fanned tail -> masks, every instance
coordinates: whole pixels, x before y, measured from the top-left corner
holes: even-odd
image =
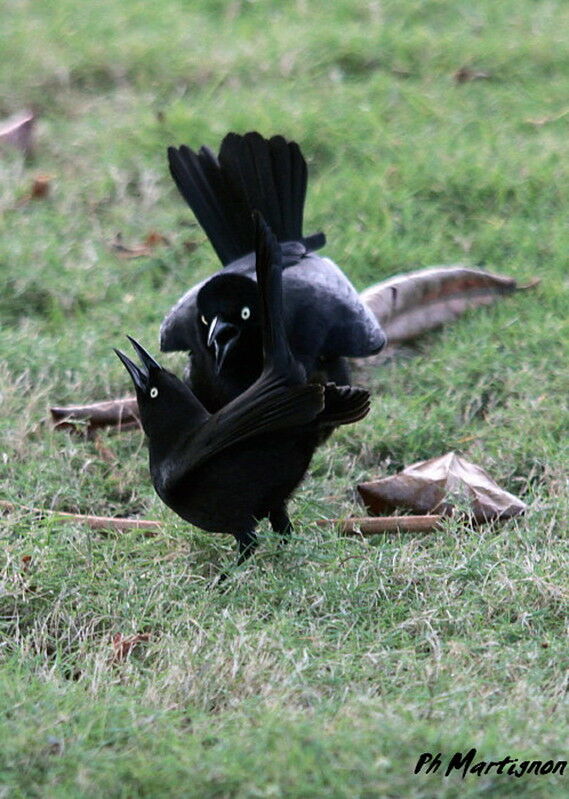
[[[326,243],[322,232],[305,238],[302,233],[303,215],[307,184],[307,166],[297,143],[288,141],[278,135],[266,140],[256,131],[242,135],[230,133],[223,139],[218,158],[206,146],[195,152],[186,146],[167,148],[171,174],[180,192],[194,213],[224,266],[254,250],[255,242],[255,230],[251,216],[254,209],[261,213],[279,242],[300,241],[310,250],[317,249]]]

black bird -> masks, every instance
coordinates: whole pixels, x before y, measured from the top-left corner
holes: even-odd
[[[305,473],[323,430],[362,419],[369,411],[369,393],[363,389],[307,382],[304,367],[292,354],[287,341],[283,318],[281,253],[275,238],[258,214],[256,220],[256,261],[261,335],[264,355],[262,374],[250,387],[214,414],[210,414],[186,384],[160,366],[134,339],[130,339],[141,360],[142,369],[120,351],[115,351],[129,372],[135,386],[142,424],[148,439],[151,477],[155,488],[162,500],[181,517],[206,531],[233,534],[239,543],[239,562],[245,560],[256,547],[255,529],[258,521],[267,517],[275,531],[285,539],[291,528],[285,503]]]
[[[178,188],[194,213],[224,266],[212,277],[190,289],[169,312],[161,326],[160,346],[163,351],[188,350],[191,355],[184,379],[206,408],[213,413],[244,390],[260,375],[263,365],[261,322],[255,271],[253,209],[260,211],[279,242],[283,268],[284,323],[291,350],[308,375],[343,385],[351,383],[346,357],[364,357],[378,352],[385,345],[385,334],[344,274],[333,262],[312,252],[326,244],[323,232],[304,237],[302,229],[307,180],[307,166],[298,145],[279,136],[267,139],[253,131],[242,136],[231,132],[223,140],[217,157],[206,146],[195,152],[186,146],[168,149],[170,169]]]

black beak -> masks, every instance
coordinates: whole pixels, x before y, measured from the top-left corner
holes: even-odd
[[[148,385],[148,380],[150,369],[158,370],[162,369],[159,365],[139,343],[131,337],[127,336],[138,354],[143,365],[142,369],[119,350],[115,348],[114,350],[129,373],[136,388],[144,392]]]
[[[230,323],[222,321],[217,315],[212,321],[208,331],[207,342],[207,346],[214,348],[216,372],[219,373],[228,354],[235,345],[239,336],[240,332],[238,327]]]
[[[133,346],[146,369],[149,371],[152,369],[161,370],[160,366],[152,356],[133,338],[127,335],[127,337]]]

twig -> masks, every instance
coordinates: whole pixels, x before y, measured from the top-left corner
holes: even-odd
[[[16,504],[5,500],[0,500],[0,507],[8,511],[13,510],[22,509],[35,514],[52,518],[65,523],[83,523],[93,529],[120,530],[132,530],[132,529],[158,532],[162,527],[162,523],[154,520],[149,520],[130,518],[107,517],[79,514],[43,509]]]
[[[372,536],[384,532],[431,532],[439,527],[444,517],[440,515],[427,515],[425,516],[402,516],[354,517],[346,519],[324,519],[316,521],[319,526],[338,525],[342,534],[347,535],[353,535]]]

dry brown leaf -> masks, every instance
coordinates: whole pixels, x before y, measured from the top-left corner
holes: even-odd
[[[467,505],[475,521],[480,523],[497,519],[506,519],[521,513],[528,507],[521,500],[498,486],[486,471],[454,452],[411,465],[398,474],[374,481],[358,484],[357,489],[369,513],[378,515],[396,508],[405,508],[419,514],[433,513],[450,514],[457,504],[462,508]]]
[[[361,292],[360,298],[371,310],[383,328],[391,345],[410,341],[455,319],[466,311],[492,304],[501,297],[515,291],[536,286],[539,280],[534,281],[526,286],[519,286],[514,278],[468,267],[459,264],[452,266],[437,266],[398,275],[376,284]],[[370,363],[370,359],[365,359],[363,363]]]
[[[34,115],[30,112],[22,112],[12,116],[0,124],[0,143],[12,146],[20,150],[27,157],[31,156],[33,152],[33,146],[34,126],[35,122]]]
[[[128,657],[133,648],[139,644],[148,642],[151,638],[151,634],[149,633],[134,634],[129,636],[125,636],[121,633],[114,634],[112,639],[113,653],[112,659],[114,663],[122,662]]]

